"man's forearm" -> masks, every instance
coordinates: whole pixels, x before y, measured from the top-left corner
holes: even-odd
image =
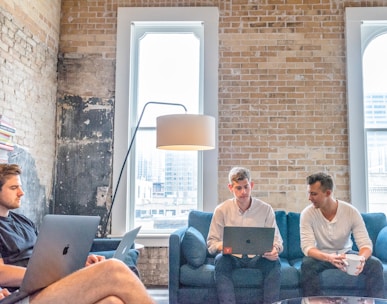
[[[18,287],[20,286],[24,276],[26,268],[23,267],[4,264],[0,264],[0,286],[5,287]]]

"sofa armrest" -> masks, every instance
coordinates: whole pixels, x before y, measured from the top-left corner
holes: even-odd
[[[184,235],[187,228],[188,227],[181,228],[175,231],[170,235],[169,240],[169,295],[170,303],[177,303],[177,293],[179,288],[180,274],[180,267],[182,263],[181,244]]]

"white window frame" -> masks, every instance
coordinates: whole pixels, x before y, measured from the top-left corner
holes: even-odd
[[[131,26],[132,21],[202,21],[204,26],[204,97],[203,114],[214,116],[217,124],[218,118],[218,26],[219,15],[218,8],[212,7],[174,7],[152,8],[140,8],[127,7],[118,9],[117,34],[116,79],[116,92],[114,122],[113,174],[113,193],[116,188],[118,177],[131,137],[129,133],[132,116],[129,112],[129,85]],[[112,211],[112,236],[121,236],[132,227],[133,223],[129,223],[131,209],[128,201],[130,197],[128,183],[130,176],[130,169],[135,165],[128,162],[120,182]],[[203,152],[203,211],[213,211],[218,202],[217,186],[218,182],[218,153],[216,149]],[[169,234],[145,235],[140,235],[136,241],[147,246],[168,246]]]
[[[364,124],[363,91],[362,66],[362,55],[365,45],[362,45],[361,28],[362,21],[374,21],[387,20],[387,7],[348,7],[345,12],[346,26],[347,69],[347,93],[348,115],[349,145],[350,184],[351,202],[361,212],[368,212],[368,190],[367,173],[368,175],[367,152]]]

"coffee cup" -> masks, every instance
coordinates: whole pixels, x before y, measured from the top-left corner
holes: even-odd
[[[365,257],[354,254],[347,254],[346,253],[344,262],[346,265],[346,270],[347,274],[352,275],[356,275],[354,274],[358,271],[357,266],[358,268],[364,259],[364,258]]]

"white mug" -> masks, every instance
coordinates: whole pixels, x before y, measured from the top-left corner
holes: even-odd
[[[346,253],[344,262],[346,265],[346,272],[350,275],[355,275],[355,274],[358,270],[357,268],[362,262],[364,258],[365,257],[354,254],[347,254]]]

